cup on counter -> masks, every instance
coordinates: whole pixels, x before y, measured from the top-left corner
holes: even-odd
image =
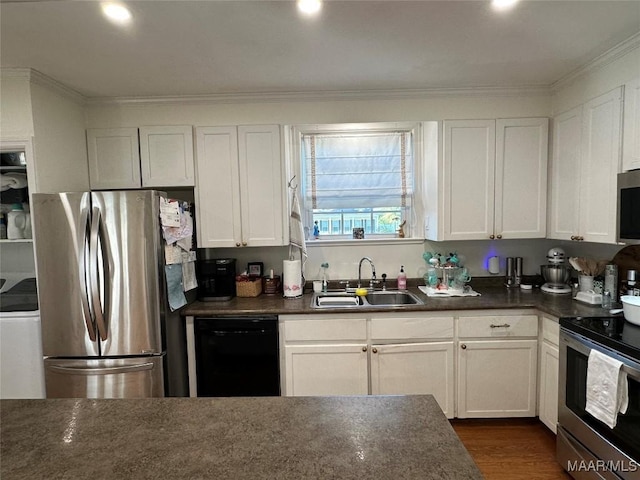
[[[322,292],[322,281],[320,280],[316,280],[314,281],[313,282],[313,291],[317,293]]]
[[[578,277],[579,289],[582,292],[589,292],[594,290],[594,277],[580,274]]]

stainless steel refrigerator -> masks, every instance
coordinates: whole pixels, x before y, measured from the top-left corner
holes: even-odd
[[[115,398],[164,397],[163,360],[165,356],[162,331],[168,307],[164,274],[164,248],[159,217],[160,192],[147,190],[92,192],[49,194],[34,194],[32,204],[33,227],[35,242],[47,397]]]

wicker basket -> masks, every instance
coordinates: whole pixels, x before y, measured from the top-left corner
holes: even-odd
[[[260,277],[258,277],[249,281],[236,281],[236,295],[239,297],[255,297],[259,296],[262,292],[262,282]]]

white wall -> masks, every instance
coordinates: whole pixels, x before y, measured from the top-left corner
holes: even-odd
[[[88,128],[136,127],[143,125],[181,125],[210,126],[252,124],[303,124],[432,120],[462,118],[503,118],[533,116],[549,116],[551,112],[551,100],[549,94],[540,93],[527,95],[481,95],[439,96],[396,99],[385,99],[294,101],[239,103],[217,103],[150,105],[127,104],[113,105],[90,105],[88,109]]]
[[[13,139],[25,140],[30,139],[33,135],[33,124],[29,78],[22,72],[6,72],[3,70],[0,76],[0,135],[3,140],[15,140]]]
[[[85,131],[85,114],[84,105],[56,91],[39,84],[31,84],[31,100],[33,109],[34,131],[34,155],[36,163],[36,176],[37,192],[50,193],[65,191],[83,191],[89,188],[88,166]]]
[[[570,81],[560,81],[555,89],[552,100],[552,116],[557,115],[611,90],[625,84],[630,80],[640,76],[640,35],[636,35],[635,39],[630,40],[626,49],[619,47],[624,52],[608,63],[600,65],[596,62],[593,67],[584,74]]]

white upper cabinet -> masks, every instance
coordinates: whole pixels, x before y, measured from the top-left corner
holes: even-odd
[[[617,175],[620,171],[620,146],[622,89],[618,88],[583,105],[583,120],[580,212],[580,240],[605,243],[616,243]]]
[[[578,233],[578,221],[580,186],[582,131],[582,105],[554,118],[553,123],[553,152],[550,167],[550,177],[549,238],[562,239],[573,239]]]
[[[87,129],[87,138],[90,184],[92,189],[140,188],[141,182],[138,132],[138,128],[119,128],[115,129]]]
[[[624,123],[623,142],[622,165],[622,170],[627,171],[636,169],[640,169],[640,77],[625,84],[624,91]]]
[[[444,199],[444,240],[488,239],[493,233],[495,169],[495,120],[455,120],[444,122],[444,183],[443,187]]]
[[[155,126],[151,127],[107,129],[87,129],[87,139],[90,183],[91,189],[125,189],[194,186],[193,135],[191,126]]]
[[[543,238],[546,233],[546,198],[548,134],[548,119],[543,118],[523,119],[475,120],[444,121],[443,169],[442,184],[443,205],[439,213],[443,215],[443,236],[433,240],[462,240],[516,238]]]
[[[196,150],[198,178],[196,186],[196,195],[198,202],[198,245],[203,248],[240,247],[245,246],[276,246],[284,244],[284,194],[283,189],[280,132],[279,125],[255,125],[257,126],[201,127],[196,128]]]
[[[152,126],[150,127],[141,127],[139,131],[140,139],[140,159],[143,187],[169,187],[194,186],[193,135],[193,130],[191,126]]]
[[[551,202],[548,238],[605,243],[615,243],[616,199],[617,174],[620,170],[621,120],[622,88],[618,88],[554,118],[553,159],[551,169]]]
[[[519,119],[497,120],[496,127],[495,225],[494,230],[496,237],[506,239],[529,238],[544,238],[546,233],[547,177],[548,151],[548,118],[532,118],[530,119]]]

